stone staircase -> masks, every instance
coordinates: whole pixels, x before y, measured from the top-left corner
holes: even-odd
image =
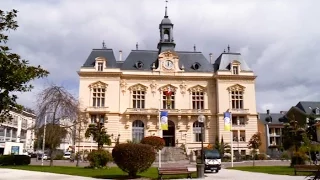
[[[161,162],[172,162],[185,161],[189,160],[188,156],[187,156],[182,148],[176,147],[164,147],[161,152],[162,156],[161,157]],[[156,161],[154,162],[158,162],[158,155],[156,157]]]

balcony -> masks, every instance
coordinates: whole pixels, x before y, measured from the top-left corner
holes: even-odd
[[[230,109],[230,112],[233,114],[249,114],[249,109]]]
[[[199,110],[193,109],[161,109],[160,111],[168,111],[168,114],[171,115],[200,115],[198,114],[207,115],[211,115],[211,111],[208,109],[203,109]],[[127,108],[125,112],[125,114],[140,114],[153,115],[157,115],[159,114],[159,109],[145,109],[131,108]]]
[[[88,112],[97,113],[105,113],[109,112],[109,107],[90,107],[86,108],[87,113]]]

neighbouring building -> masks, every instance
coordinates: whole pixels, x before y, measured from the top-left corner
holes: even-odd
[[[27,152],[33,152],[34,148],[33,149],[35,136],[34,127],[36,119],[36,115],[34,113],[23,110],[24,111],[19,111],[12,108],[13,109],[9,112],[12,116],[13,120],[8,120],[5,122],[1,123],[0,130],[0,154],[3,154],[6,146],[6,142],[10,142],[23,143],[23,149]]]
[[[168,110],[168,130],[163,131],[162,135],[167,146],[180,146],[185,143],[189,150],[200,148],[201,144],[201,136],[200,131],[202,124],[197,121],[199,115],[205,115],[205,130],[204,141],[205,145],[214,143],[216,137],[223,138],[227,144],[238,139],[237,143],[233,143],[235,149],[244,153],[249,153],[247,146],[249,140],[253,134],[257,132],[257,120],[255,84],[256,76],[240,53],[231,53],[229,45],[226,52],[221,53],[214,61],[212,53],[207,57],[201,52],[197,51],[195,45],[193,51],[176,51],[174,37],[180,34],[174,34],[172,21],[168,17],[166,8],[165,15],[159,26],[160,34],[160,39],[157,45],[157,50],[140,50],[137,43],[136,49],[131,51],[124,60],[121,50],[117,59],[113,50],[105,47],[104,43],[102,49],[93,49],[78,72],[79,78],[79,95],[82,111],[86,111],[89,122],[99,121],[104,124],[112,138],[113,146],[117,138],[122,142],[129,140],[139,141],[146,136],[158,135],[159,123],[159,110]],[[224,130],[223,113],[229,109],[233,116],[232,120],[233,126],[232,133]],[[80,144],[80,149],[87,149],[96,148],[96,143],[89,139],[85,139]],[[171,92],[168,97],[167,92]]]
[[[268,110],[267,109],[267,113],[259,113],[258,118],[259,119],[258,124],[258,132],[259,130],[261,136],[262,144],[259,149],[259,153],[264,153],[270,156],[274,156],[279,155],[282,145],[282,130],[284,127],[282,120],[286,113],[285,111],[281,111],[280,113],[272,113]]]
[[[59,121],[60,126],[65,127],[67,131],[67,133],[65,137],[62,140],[58,148],[59,149],[65,151],[70,151],[74,145],[75,133],[75,128],[73,123],[70,119],[66,118],[61,118]]]
[[[287,113],[286,116],[287,119],[293,119],[293,118],[299,122],[297,123],[301,126],[303,126],[307,124],[310,116],[313,116],[317,122],[317,141],[320,142],[320,102],[314,101],[299,101],[296,106],[292,106]]]

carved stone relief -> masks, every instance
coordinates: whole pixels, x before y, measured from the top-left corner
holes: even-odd
[[[184,93],[185,94],[187,89],[187,85],[186,85],[185,81],[182,81],[182,82],[179,87],[180,87],[180,92],[184,97]]]
[[[187,90],[191,93],[194,92],[204,92],[205,93],[206,92],[206,88],[200,85],[196,85],[196,86],[191,87]]]
[[[122,93],[124,94],[126,92],[127,84],[125,80],[123,78],[120,82],[120,88]]]
[[[139,83],[137,84],[136,84],[132,86],[129,87],[129,90],[132,91],[145,91],[146,92],[148,88],[148,87]]]
[[[154,79],[150,85],[151,91],[151,93],[155,94],[156,92],[157,86],[159,85],[157,85],[155,80]]]

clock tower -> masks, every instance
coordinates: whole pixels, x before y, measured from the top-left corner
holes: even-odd
[[[172,50],[170,51],[174,51],[175,45],[173,35],[173,24],[169,18],[167,12],[167,6],[166,4],[165,11],[165,15],[160,24],[159,23],[160,36],[160,40],[158,44],[158,48],[159,52],[158,52],[159,54],[165,51]]]

